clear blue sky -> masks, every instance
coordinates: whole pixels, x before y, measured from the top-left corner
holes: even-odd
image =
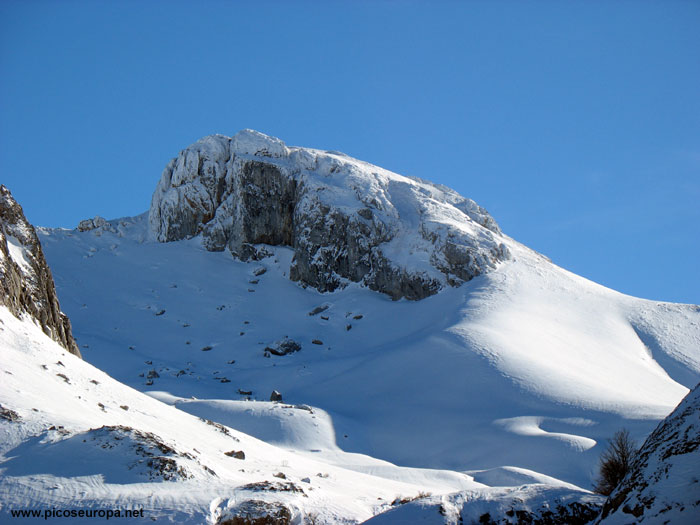
[[[547,255],[563,267],[618,290],[651,299],[700,303],[700,1],[397,2],[31,1],[0,1],[0,181],[11,189],[35,225],[74,227],[80,219],[97,215],[112,218],[145,212],[163,167],[179,150],[205,135],[251,128],[282,138],[289,144],[339,150],[389,169],[449,185],[488,209],[509,235]]]

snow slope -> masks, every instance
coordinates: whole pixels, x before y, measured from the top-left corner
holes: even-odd
[[[338,198],[334,205],[364,217],[364,208],[352,208],[348,187],[363,188],[355,197],[371,202],[374,195],[397,234],[380,247],[384,258],[406,270],[381,293],[378,281],[343,279],[342,286],[324,294],[292,276],[295,246],[247,246],[254,258],[246,263],[224,251],[209,251],[216,236],[197,235],[197,223],[183,223],[195,233],[173,242],[156,242],[147,215],[108,221],[98,218],[82,222],[78,230],[38,229],[44,252],[52,270],[63,309],[70,317],[85,363],[50,341],[28,318],[21,321],[1,309],[2,379],[0,383],[0,515],[14,508],[79,508],[144,507],[147,518],[196,523],[220,521],[258,500],[284,505],[292,521],[357,522],[376,516],[378,522],[455,520],[504,519],[502,513],[592,512],[602,501],[588,493],[605,440],[623,426],[640,442],[700,379],[700,308],[631,298],[569,273],[502,233],[478,205],[438,186],[396,175],[337,153],[276,146],[273,139],[243,134],[233,141],[238,155],[279,159],[287,155],[317,164],[302,174],[306,185],[323,192],[320,175],[333,183],[326,192]],[[436,265],[453,229],[464,246],[498,247],[501,258],[461,285]],[[406,288],[399,281],[412,272],[442,284],[421,301],[390,300]],[[282,341],[298,343],[298,352],[274,355]],[[434,247],[409,227],[438,232]],[[165,187],[158,202],[180,202]],[[283,403],[269,402],[273,389],[283,393]],[[326,265],[324,257],[315,257],[309,267]],[[265,151],[257,149],[260,140],[271,144]]]
[[[366,519],[388,507],[396,497],[414,497],[423,490],[441,493],[484,487],[465,474],[416,471],[387,465],[393,476],[373,475],[339,467],[265,443],[236,430],[185,413],[123,385],[96,368],[74,356],[44,335],[31,320],[16,318],[0,306],[0,351],[3,356],[0,375],[0,521],[11,520],[12,509],[144,509],[144,519],[133,519],[129,522],[213,523],[249,499],[285,504],[296,524],[313,515],[321,522],[333,523]],[[225,453],[242,450],[246,457],[240,460]],[[64,522],[64,518],[40,519],[43,523]],[[84,523],[96,521],[85,517]]]
[[[83,232],[44,229],[42,239],[65,310],[70,314],[85,359],[136,389],[208,400],[268,399],[273,388],[283,393],[285,401],[318,407],[328,414],[339,448],[406,466],[469,471],[511,466],[526,469],[589,488],[603,441],[624,425],[640,440],[675,406],[700,377],[700,313],[697,306],[661,303],[624,296],[558,268],[543,257],[504,236],[514,258],[494,271],[420,301],[397,301],[354,284],[333,293],[321,293],[289,281],[287,273],[293,252],[285,247],[266,247],[274,256],[248,263],[237,261],[227,252],[207,252],[197,239],[166,243],[149,242],[145,216],[110,222],[109,228]],[[286,337],[299,341],[303,349],[290,355],[265,357],[265,348]],[[253,435],[270,440],[270,431],[263,425],[246,427]],[[253,392],[252,396],[240,395],[239,390]],[[310,316],[317,307],[328,309]]]

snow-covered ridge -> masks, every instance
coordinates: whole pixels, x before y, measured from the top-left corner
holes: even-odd
[[[261,244],[291,246],[294,250],[294,258],[289,272],[290,278],[324,291],[331,291],[357,281],[394,298],[422,299],[449,285],[456,286],[492,269],[511,256],[496,221],[476,203],[443,186],[396,174],[340,153],[286,146],[281,140],[250,130],[243,130],[232,138],[221,135],[208,136],[185,149],[167,165],[154,193],[149,213],[150,230],[157,241],[166,242],[201,235],[204,247],[212,251],[228,249],[241,260],[257,259],[264,256],[254,245]]]

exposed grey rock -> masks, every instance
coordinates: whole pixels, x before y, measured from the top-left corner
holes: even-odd
[[[267,353],[280,356],[287,355],[301,350],[301,345],[297,342],[291,339],[286,338],[281,341],[279,341],[270,346],[266,347],[264,351]]]
[[[320,305],[322,306],[318,306],[311,310],[308,314],[310,316],[314,316],[328,309],[330,307],[327,305]]]
[[[519,487],[509,487],[495,488],[487,494],[480,494],[473,491],[466,491],[437,496],[422,494],[412,497],[396,498],[392,503],[392,508],[375,516],[364,523],[373,525],[422,522],[429,523],[454,523],[496,525],[530,524],[535,525],[586,525],[594,520],[600,509],[604,497],[579,490],[563,487],[556,487],[543,484],[532,484]]]
[[[228,250],[240,260],[258,260],[271,254],[263,245],[289,246],[295,251],[289,273],[290,279],[326,292],[357,282],[395,298],[421,299],[436,293],[446,285],[455,286],[493,268],[510,257],[495,221],[483,208],[446,187],[392,173],[337,153],[286,147],[281,141],[247,129],[232,138],[219,135],[209,136],[188,147],[167,165],[154,193],[149,214],[149,227],[156,240],[166,242],[202,235],[203,247],[213,251]]]
[[[0,404],[0,419],[4,419],[11,422],[20,422],[22,419],[18,413],[13,410],[4,407]]]
[[[5,305],[17,318],[26,313],[38,322],[45,334],[52,338],[73,354],[80,357],[80,352],[72,334],[70,321],[66,315],[61,312],[51,272],[46,262],[39,240],[33,227],[26,219],[20,205],[15,201],[10,192],[4,185],[0,185],[0,304]]]
[[[283,399],[282,394],[276,390],[273,390],[273,391],[270,396],[270,401],[277,402],[281,402]]]
[[[107,221],[103,218],[99,216],[95,216],[94,218],[90,219],[86,219],[79,222],[77,229],[81,232],[89,231],[100,228],[105,229],[109,229],[109,225]]]
[[[631,523],[669,523],[695,524],[700,513],[700,385],[697,385],[668,417],[662,421],[646,440],[634,458],[629,472],[607,499],[597,523],[604,524]]]
[[[284,504],[276,502],[268,502],[260,500],[247,500],[237,504],[234,508],[225,510],[215,523],[218,525],[286,525],[292,522],[292,513]]]

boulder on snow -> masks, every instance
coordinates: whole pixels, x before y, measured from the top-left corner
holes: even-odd
[[[281,402],[283,399],[282,394],[276,390],[273,390],[270,396],[270,401],[275,402]]]
[[[105,229],[104,228],[108,227],[107,221],[103,218],[99,216],[95,216],[94,218],[90,219],[86,219],[79,222],[77,229],[82,232],[93,230],[99,228]]]
[[[281,341],[279,341],[265,348],[264,351],[267,354],[271,354],[279,356],[287,355],[298,351],[302,348],[300,344],[292,339],[286,338]]]

